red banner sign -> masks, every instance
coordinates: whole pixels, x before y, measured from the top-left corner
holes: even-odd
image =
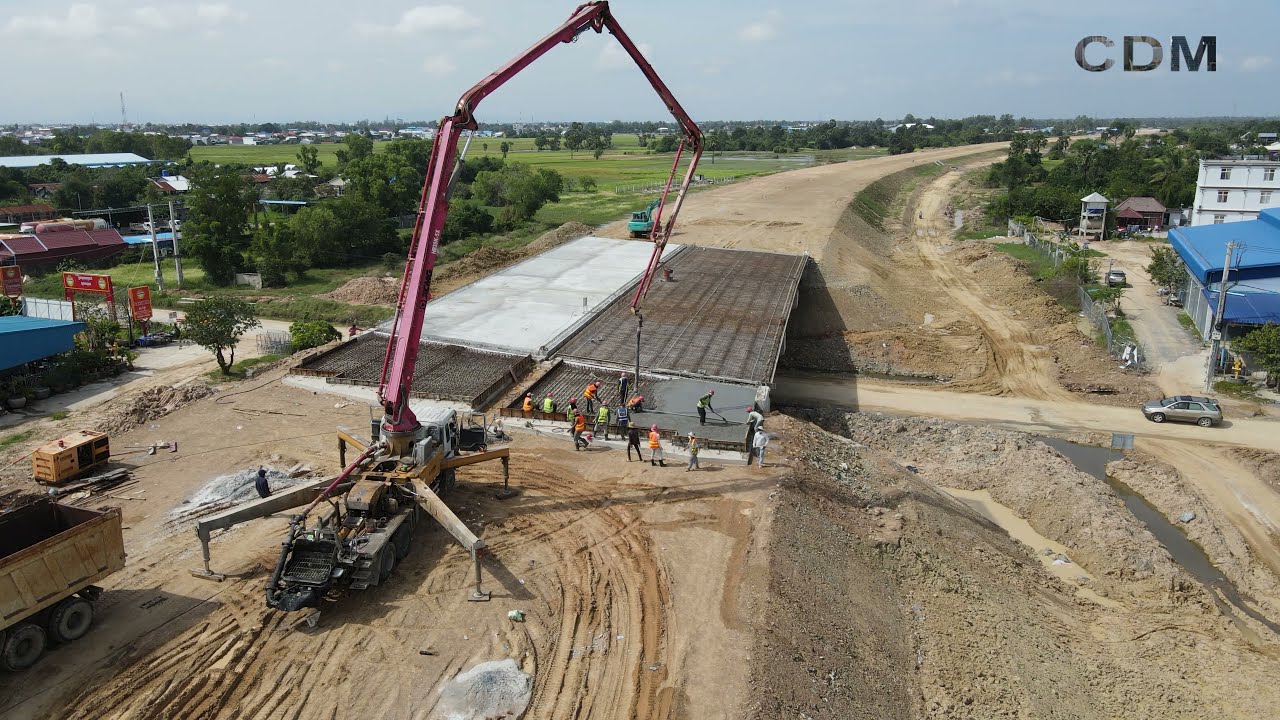
[[[131,317],[135,320],[149,320],[152,316],[152,311],[149,286],[141,286],[139,287],[129,288],[128,292]]]
[[[0,267],[0,280],[2,280],[3,290],[3,295],[10,298],[16,298],[22,295],[23,277],[20,267],[15,265]]]
[[[92,292],[105,294],[111,296],[113,291],[110,275],[85,274],[81,273],[63,272],[63,279],[64,289],[69,299],[74,292]]]

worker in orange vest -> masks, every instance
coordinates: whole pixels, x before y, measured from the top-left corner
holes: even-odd
[[[665,460],[662,445],[661,447],[660,436],[656,424],[651,426],[648,438],[649,447],[651,451],[651,465],[659,465],[665,468]]]
[[[582,440],[582,433],[585,431],[586,423],[584,415],[580,412],[576,412],[573,417],[573,435],[575,446],[575,450],[581,450],[588,445]]]
[[[523,404],[522,408],[525,413],[534,411],[534,404],[531,391],[524,396]]]
[[[594,403],[600,386],[597,381],[593,381],[586,386],[583,395],[585,402],[585,410],[588,414],[594,412]]]
[[[634,413],[643,412],[643,405],[644,397],[641,395],[635,395],[627,404],[629,409]]]

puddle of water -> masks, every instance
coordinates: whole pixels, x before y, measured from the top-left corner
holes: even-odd
[[[1026,521],[1016,515],[1013,510],[997,502],[985,490],[973,491],[941,487],[945,491],[1002,528],[1014,539],[1028,546],[1049,573],[1076,587],[1076,595],[1090,600],[1105,607],[1122,607],[1115,601],[1104,597],[1087,587],[1080,587],[1082,583],[1092,582],[1096,579],[1082,567],[1072,562],[1063,562],[1061,558],[1069,558],[1069,551],[1065,546],[1041,535]]]
[[[1143,523],[1169,553],[1175,562],[1208,588],[1220,611],[1228,617],[1235,619],[1235,611],[1240,611],[1280,635],[1280,624],[1271,621],[1253,608],[1237,588],[1212,562],[1203,549],[1132,488],[1106,474],[1106,464],[1120,456],[1109,449],[1076,444],[1057,438],[1041,437],[1037,439],[1064,455],[1079,469],[1107,483],[1120,497],[1131,514]]]

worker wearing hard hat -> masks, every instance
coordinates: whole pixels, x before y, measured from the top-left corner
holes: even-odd
[[[698,454],[701,446],[698,440],[695,436],[693,432],[688,432],[688,441],[689,463],[686,472],[695,469],[700,469],[698,458]]]
[[[711,404],[714,394],[714,390],[710,390],[698,400],[697,409],[700,421],[700,425],[706,425],[706,415],[708,409],[715,411]]]
[[[527,413],[534,410],[534,404],[532,395],[531,391],[524,396],[522,410]]]
[[[651,426],[648,436],[648,442],[651,453],[651,465],[659,465],[665,468],[665,461],[663,449],[661,445],[660,435],[656,424]]]
[[[556,410],[556,404],[552,393],[548,392],[543,400],[542,405],[543,412],[547,414],[553,414]]]
[[[594,402],[601,384],[594,380],[585,387],[583,394],[586,413],[594,413]]]
[[[570,416],[573,423],[573,430],[572,432],[575,444],[575,450],[580,450],[586,447],[587,443],[583,441],[582,435],[586,427],[586,420],[582,413],[574,411]]]
[[[755,455],[753,443],[755,431],[763,422],[763,416],[753,405],[746,408],[747,414],[747,430],[745,438],[745,443],[748,449],[748,464]]]
[[[610,417],[610,411],[608,406],[602,402],[596,415],[593,430],[594,434],[603,432],[603,439],[608,441],[608,432]]]

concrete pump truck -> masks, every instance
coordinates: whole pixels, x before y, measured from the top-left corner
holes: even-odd
[[[202,520],[197,525],[205,568],[191,571],[198,577],[222,579],[209,568],[209,542],[211,531],[304,505],[303,512],[293,515],[274,570],[265,590],[267,605],[286,611],[300,610],[384,582],[412,546],[413,532],[425,513],[441,523],[472,555],[476,581],[471,600],[488,600],[480,585],[480,556],[486,545],[440,499],[452,488],[457,467],[500,459],[506,479],[509,459],[508,448],[486,449],[483,434],[470,438],[452,410],[433,410],[417,416],[409,405],[412,379],[422,336],[425,311],[452,185],[459,175],[467,147],[458,148],[464,132],[478,129],[473,112],[482,100],[556,45],[573,42],[586,31],[610,32],[636,64],[680,124],[683,136],[661,197],[654,205],[651,234],[653,251],[632,302],[639,333],[640,301],[649,289],[702,151],[702,134],[614,18],[607,2],[590,2],[579,6],[565,23],[461,95],[454,112],[438,123],[378,387],[382,418],[373,422],[370,442],[364,443],[342,429],[338,432],[341,472],[330,481],[298,487]],[[665,225],[660,220],[685,147],[692,155]],[[349,445],[361,451],[349,465],[345,455]]]

